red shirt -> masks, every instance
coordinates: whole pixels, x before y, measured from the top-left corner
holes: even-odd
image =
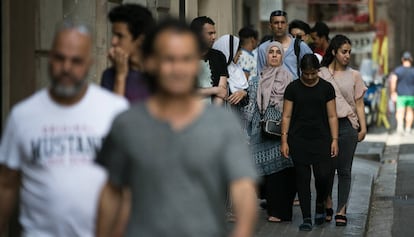
[[[319,48],[315,48],[314,51],[314,53],[316,53],[322,56],[323,57],[325,55],[325,51],[324,50]]]

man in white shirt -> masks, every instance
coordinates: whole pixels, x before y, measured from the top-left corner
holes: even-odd
[[[86,26],[67,21],[58,26],[49,58],[50,87],[42,90],[15,106],[10,113],[0,146],[0,236],[4,231],[9,218],[16,205],[17,195],[20,189],[20,211],[19,220],[23,228],[23,236],[28,237],[35,236],[50,237],[81,236],[85,237],[94,236],[96,210],[100,192],[106,180],[106,173],[94,163],[95,154],[101,147],[102,138],[106,135],[115,116],[129,107],[126,100],[87,82],[87,76],[92,63],[92,35]]]

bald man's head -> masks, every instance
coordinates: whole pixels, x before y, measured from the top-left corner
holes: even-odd
[[[51,91],[56,96],[64,98],[69,98],[77,96],[87,85],[87,76],[90,68],[93,62],[92,53],[92,37],[87,27],[82,25],[75,25],[75,24],[65,22],[56,31],[49,57],[49,72],[51,80]]]

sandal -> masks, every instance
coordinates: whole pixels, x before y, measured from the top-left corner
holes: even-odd
[[[305,218],[303,224],[300,225],[299,228],[300,231],[312,231],[313,228],[312,223],[312,219],[310,218]]]
[[[326,213],[316,213],[315,216],[315,225],[319,226],[324,224],[326,220]]]
[[[333,218],[332,219],[334,212],[335,211],[331,208],[327,208],[325,210],[326,212],[326,216],[325,221],[327,222],[331,222]]]
[[[280,223],[283,221],[281,219],[276,217],[271,216],[270,215],[267,219],[268,222],[275,223]]]
[[[336,215],[335,218],[336,222],[336,226],[347,226],[347,217],[343,215]],[[340,221],[337,220],[342,220]]]

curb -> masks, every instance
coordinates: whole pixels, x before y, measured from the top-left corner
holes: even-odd
[[[375,180],[378,175],[380,166],[379,162],[365,159],[360,157],[356,157],[353,159],[358,159],[360,164],[367,167],[367,168],[362,169],[358,166],[353,168],[354,169],[353,173],[356,174],[354,179],[350,196],[350,204],[348,210],[349,215],[355,215],[360,221],[358,231],[355,230],[350,232],[347,236],[365,236],[368,230],[369,222],[369,218],[371,210],[371,204],[373,199],[375,184]]]
[[[387,139],[386,145],[383,156],[381,160],[381,164],[378,175],[374,184],[373,194],[371,197],[371,202],[367,225],[368,227],[365,236],[368,237],[392,237],[392,228],[394,216],[394,211],[393,202],[395,195],[397,172],[397,168],[399,152],[399,146],[400,140],[398,135],[389,135]]]

